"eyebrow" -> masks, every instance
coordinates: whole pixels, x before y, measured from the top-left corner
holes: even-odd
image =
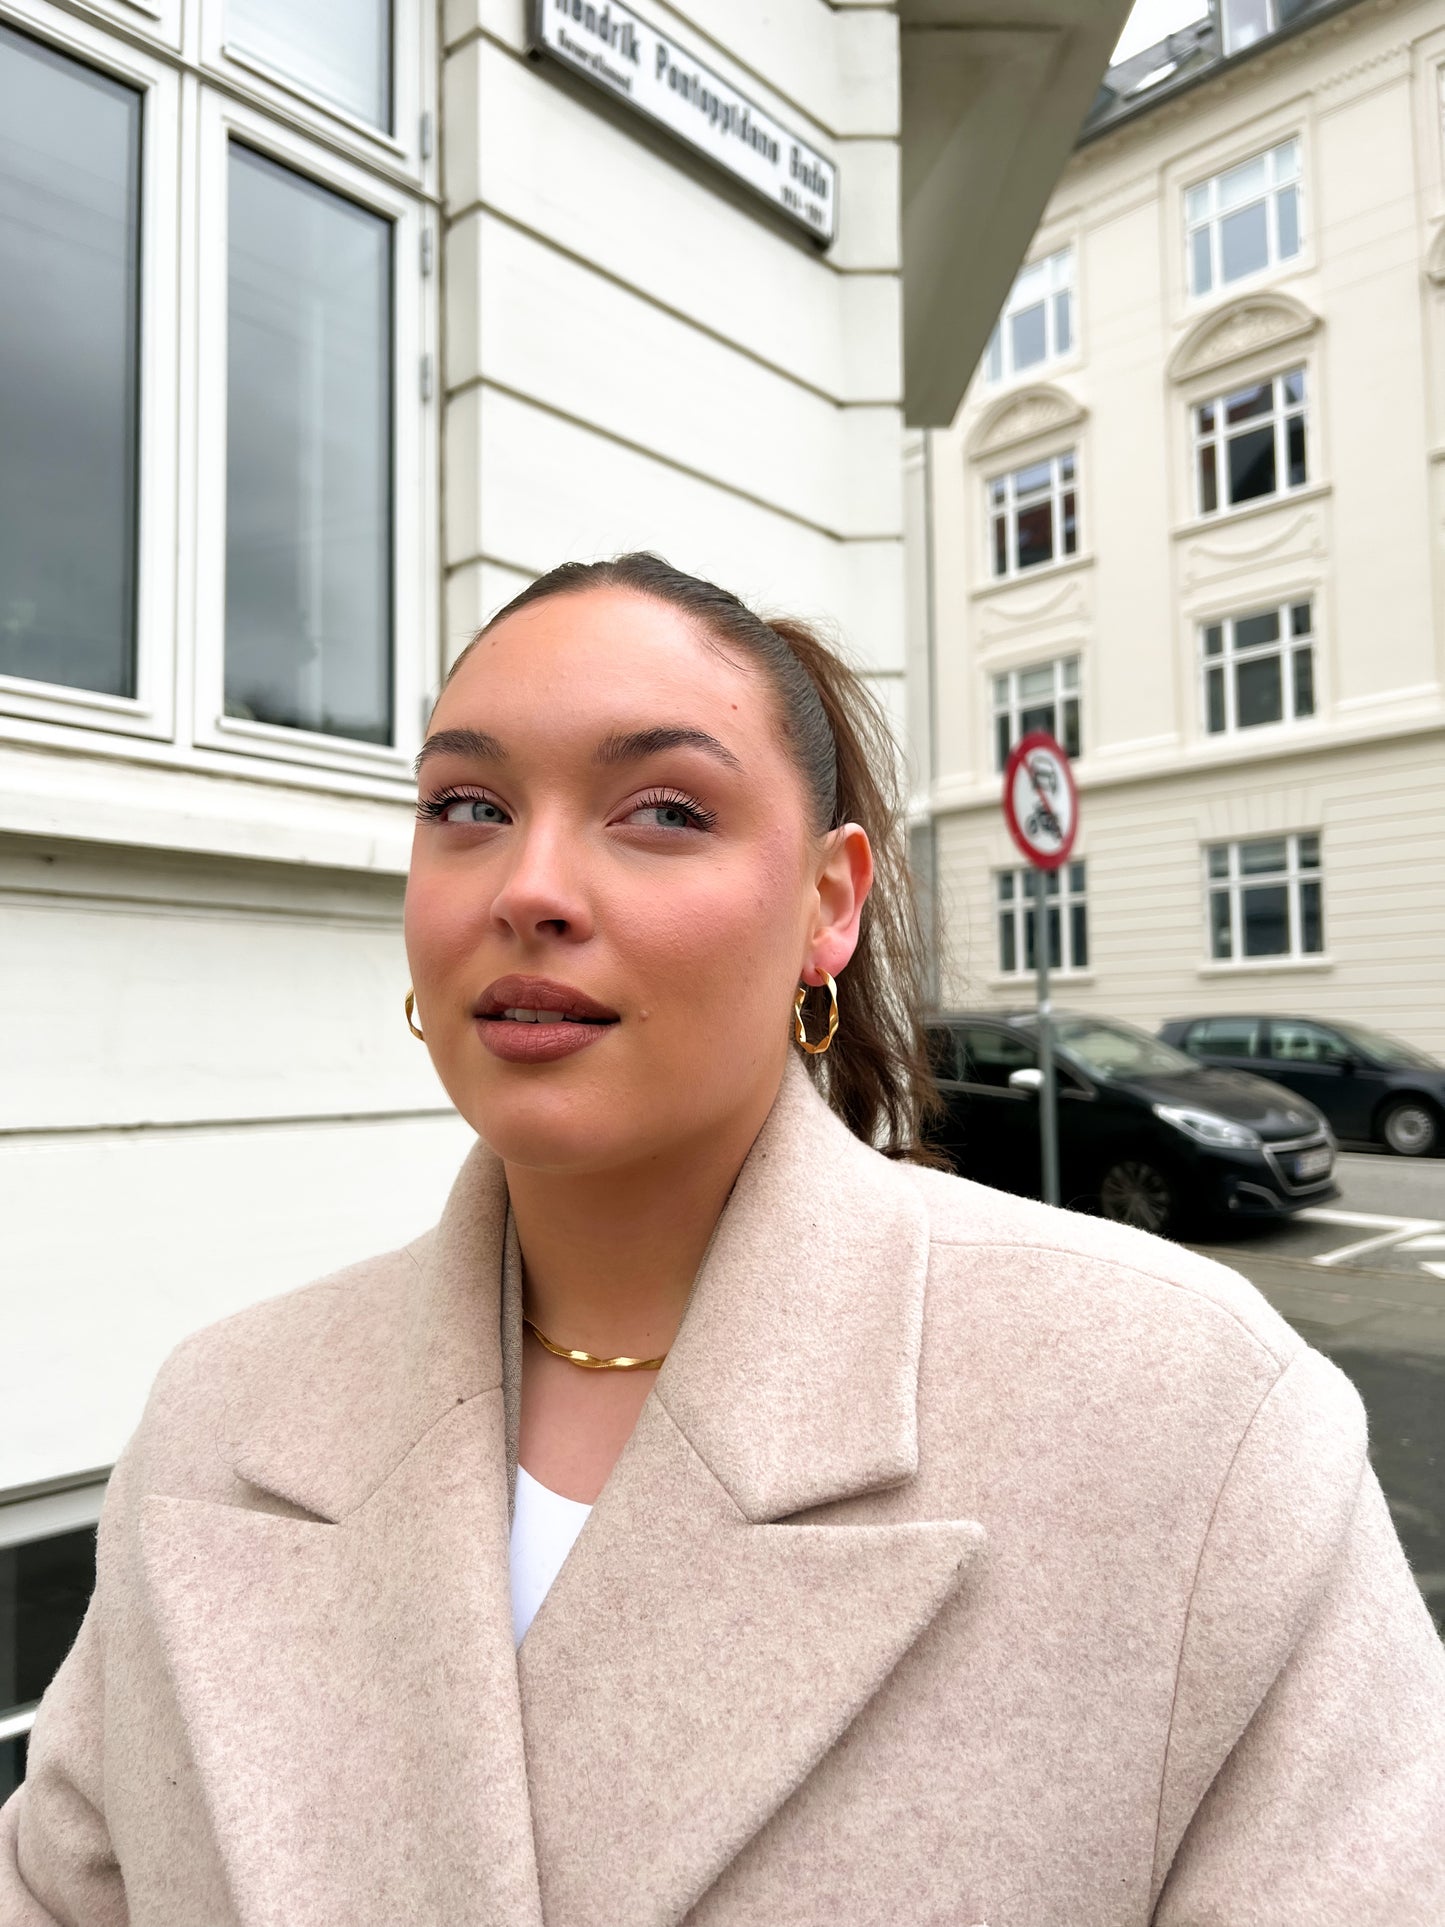
[[[441,730],[427,738],[417,756],[413,768],[414,776],[419,774],[424,763],[432,757],[445,754],[455,754],[477,760],[494,761],[507,761],[507,753],[497,738],[485,732],[467,728]]]
[[[712,734],[692,726],[670,725],[612,734],[600,742],[593,759],[604,767],[638,761],[673,748],[693,748],[711,756],[739,774],[744,768],[737,756]],[[507,751],[497,738],[483,731],[463,728],[441,730],[426,739],[414,763],[414,774],[419,775],[424,763],[437,755],[453,754],[477,760],[498,762],[507,760]]]
[[[742,773],[743,765],[735,754],[713,735],[695,727],[675,725],[654,727],[631,732],[613,734],[602,741],[594,754],[594,761],[607,766],[642,760],[649,756],[675,748],[693,748],[711,756],[736,772]]]

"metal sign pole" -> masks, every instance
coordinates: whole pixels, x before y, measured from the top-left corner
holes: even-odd
[[[1037,973],[1038,1034],[1041,1072],[1040,1111],[1043,1193],[1045,1203],[1057,1205],[1060,1201],[1055,1070],[1052,1049],[1052,1033],[1049,982],[1049,938],[1047,914],[1046,871],[1040,866],[1033,869],[1036,906],[1035,946]]]

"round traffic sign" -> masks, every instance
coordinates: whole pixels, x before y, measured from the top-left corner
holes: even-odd
[[[1078,796],[1068,755],[1055,739],[1044,732],[1030,732],[1011,751],[1004,774],[1003,799],[1005,816],[1012,838],[1033,866],[1055,871],[1068,860],[1076,836],[1078,817]]]

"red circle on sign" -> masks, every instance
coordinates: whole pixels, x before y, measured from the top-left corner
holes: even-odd
[[[1004,772],[1003,801],[1005,817],[1011,836],[1032,866],[1049,871],[1058,870],[1068,861],[1076,838],[1078,822],[1078,796],[1069,757],[1060,744],[1046,732],[1036,731],[1023,736],[1011,752]],[[1055,849],[1040,848],[1029,836],[1025,825],[1020,822],[1014,804],[1014,786],[1016,774],[1026,758],[1040,751],[1057,767],[1066,788],[1069,801],[1069,819],[1060,845]]]

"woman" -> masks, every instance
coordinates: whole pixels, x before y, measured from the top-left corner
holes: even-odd
[[[554,571],[494,618],[454,669],[429,726],[406,914],[411,1022],[478,1138],[434,1234],[200,1333],[171,1356],[109,1487],[93,1607],[35,1722],[29,1779],[4,1812],[3,1926],[318,1927],[359,1923],[576,1927],[907,1924],[1436,1927],[1445,1912],[1445,1662],[1366,1460],[1363,1410],[1351,1386],[1233,1273],[1147,1236],[1004,1196],[915,1163],[926,1087],[913,1014],[917,956],[880,721],[852,676],[801,626],[761,622],[732,597],[645,556]]]

